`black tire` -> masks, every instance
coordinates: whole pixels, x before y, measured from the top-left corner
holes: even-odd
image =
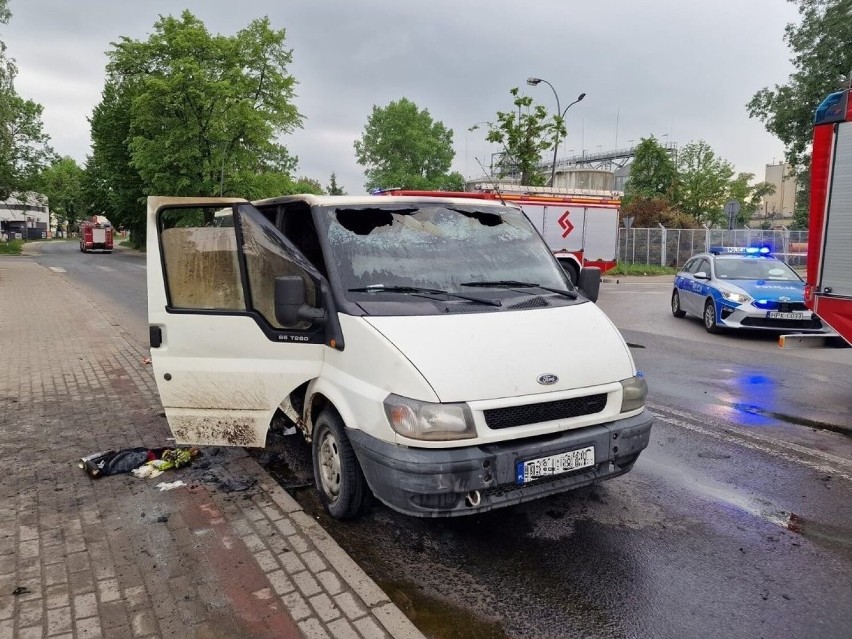
[[[567,275],[572,285],[576,287],[579,279],[579,273],[577,265],[573,261],[569,260],[559,260],[560,264]]]
[[[370,493],[355,453],[345,433],[343,421],[334,410],[326,409],[320,413],[314,425],[312,436],[312,455],[315,484],[324,508],[333,517],[340,520],[351,519],[359,515],[365,507]]]
[[[675,289],[673,292],[671,300],[671,307],[672,313],[675,318],[683,318],[686,314],[681,308],[679,298],[679,292]]]
[[[712,299],[706,299],[703,316],[703,321],[705,328],[708,333],[718,333],[722,331],[716,322],[716,313],[715,304]]]
[[[579,275],[578,268],[573,264],[565,267],[565,270],[570,280],[572,285],[576,287],[578,283],[579,279]]]

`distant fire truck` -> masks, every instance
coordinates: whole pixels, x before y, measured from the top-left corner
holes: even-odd
[[[805,295],[805,304],[852,345],[852,219],[852,88],[830,94],[816,110],[812,152],[809,233]]]
[[[518,205],[537,229],[573,281],[577,283],[580,269],[584,266],[595,266],[605,272],[615,267],[617,262],[618,215],[622,194],[617,191],[604,191],[509,185],[501,185],[497,188],[481,186],[473,192],[419,191],[394,189],[382,191],[382,195],[407,195],[485,199]]]
[[[98,222],[93,222],[88,220],[80,223],[80,249],[84,254],[90,251],[99,250],[108,253],[112,253],[112,226]]]

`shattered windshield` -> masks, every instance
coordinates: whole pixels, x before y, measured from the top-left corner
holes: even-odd
[[[509,207],[487,205],[463,206],[408,204],[355,208],[326,208],[318,217],[327,227],[327,237],[332,249],[331,260],[345,290],[373,287],[415,287],[471,295],[470,282],[521,281],[562,290],[572,288],[541,238],[520,211]]]

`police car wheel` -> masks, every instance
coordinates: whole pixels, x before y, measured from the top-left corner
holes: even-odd
[[[705,328],[708,333],[719,333],[720,329],[716,321],[716,311],[714,302],[712,300],[708,299],[705,304],[703,318]]]
[[[675,290],[672,295],[671,304],[672,313],[674,317],[678,318],[682,318],[687,314],[681,309],[680,305],[679,294],[677,290]]]

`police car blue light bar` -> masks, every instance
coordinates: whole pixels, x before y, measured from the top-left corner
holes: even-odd
[[[709,252],[713,254],[735,254],[758,255],[768,255],[771,253],[771,249],[767,246],[757,247],[736,247],[714,246],[716,247],[711,247]]]

